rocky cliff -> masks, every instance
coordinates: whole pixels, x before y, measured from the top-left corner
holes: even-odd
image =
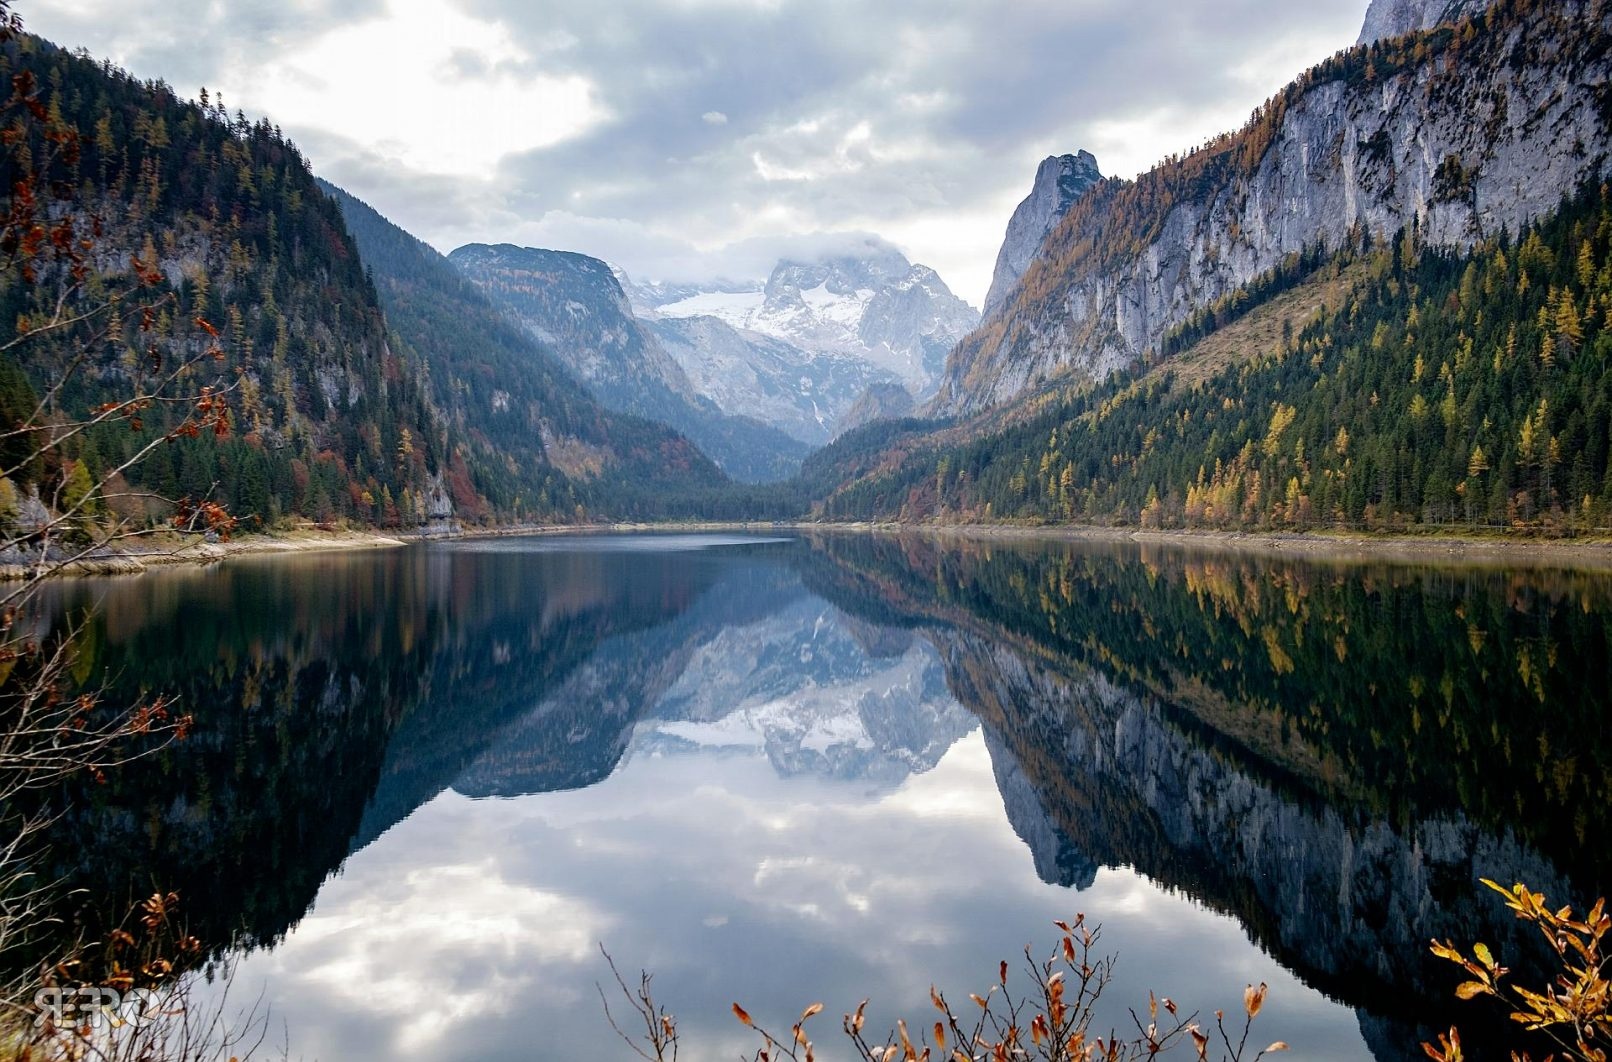
[[[1363,45],[1457,21],[1467,16],[1479,13],[1487,6],[1487,0],[1372,0],[1365,17],[1363,27],[1357,43]]]
[[[1102,179],[1095,156],[1082,150],[1079,154],[1048,157],[1038,167],[1030,193],[1017,207],[1010,219],[996,263],[991,286],[985,299],[983,314],[988,317],[1003,304],[1039,250],[1043,241],[1081,195]]]
[[[609,405],[640,411],[664,402],[667,395],[692,398],[694,389],[678,363],[634,327],[631,306],[607,263],[572,252],[502,245],[494,246],[472,244],[452,251],[450,260],[495,300],[501,302],[537,338],[551,346],[576,376]]]
[[[880,419],[894,419],[911,416],[917,407],[909,392],[898,384],[875,384],[867,389],[840,418],[836,426],[836,434],[841,434]]]
[[[966,414],[1000,404],[1060,373],[1098,380],[1159,350],[1165,336],[1199,310],[1311,247],[1339,248],[1363,235],[1384,239],[1413,226],[1425,246],[1460,249],[1523,225],[1555,209],[1566,195],[1612,171],[1612,90],[1608,86],[1612,13],[1606,0],[1573,0],[1545,7],[1517,0],[1503,0],[1478,21],[1346,52],[1310,71],[1266,104],[1245,128],[1131,181],[1104,180],[1081,198],[1053,231],[1002,308],[953,352],[933,412],[944,415]]]

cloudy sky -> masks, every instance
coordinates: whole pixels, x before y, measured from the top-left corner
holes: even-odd
[[[611,260],[644,280],[763,276],[777,257],[833,247],[845,233],[877,233],[941,274],[962,297],[981,303],[1006,221],[1044,156],[1084,148],[1095,152],[1104,173],[1132,176],[1165,155],[1241,122],[1258,103],[1308,65],[1354,42],[1367,0],[669,0],[17,0],[27,27],[60,44],[110,57],[143,78],[163,78],[185,95],[222,90],[228,107],[271,117],[302,147],[318,171],[443,251],[474,240],[581,250]]]

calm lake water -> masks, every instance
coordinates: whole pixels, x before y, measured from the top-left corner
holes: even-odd
[[[1454,969],[1427,956],[1429,938],[1484,939],[1528,965],[1531,947],[1478,879],[1523,880],[1565,902],[1607,891],[1612,743],[1607,735],[1612,577],[1551,571],[1342,565],[1130,545],[789,534],[781,536],[603,536],[455,542],[380,552],[266,558],[60,586],[52,595],[63,614],[87,614],[78,679],[122,694],[174,692],[198,720],[188,742],[64,798],[59,869],[98,895],[129,899],[172,887],[236,1001],[262,1000],[293,1057],[336,1059],[630,1058],[607,1026],[594,983],[608,979],[601,942],[625,971],[652,970],[659,1001],[680,1017],[685,1059],[730,1058],[753,1046],[730,1013],[734,1001],[777,1028],[820,999],[819,1052],[839,1058],[838,1017],[869,996],[870,1026],[931,1021],[930,984],[961,1000],[994,982],[997,961],[1053,951],[1053,920],[1085,912],[1119,962],[1100,1022],[1126,1030],[1151,989],[1204,1012],[1238,1012],[1246,982],[1272,986],[1254,1036],[1313,1059],[1416,1058],[1434,1028],[1459,1019],[1471,1043],[1496,1035],[1486,1007],[1453,1001]]]

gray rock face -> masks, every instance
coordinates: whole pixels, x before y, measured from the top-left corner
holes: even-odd
[[[571,252],[501,245],[470,245],[454,250],[449,259],[514,314],[529,331],[552,346],[572,372],[609,405],[648,416],[663,392],[691,398],[694,389],[679,364],[656,345],[648,342],[635,326],[628,299],[608,266],[600,260]]]
[[[744,333],[757,333],[789,344],[810,354],[849,357],[867,364],[872,371],[869,380],[833,400],[837,416],[853,404],[874,376],[896,380],[920,398],[933,394],[949,350],[979,323],[979,313],[953,294],[933,269],[911,263],[895,249],[870,241],[865,252],[806,261],[781,261],[763,286],[714,285],[691,294],[686,287],[632,286],[635,306],[641,317],[661,318],[715,317]]]
[[[1078,198],[1102,178],[1095,156],[1084,150],[1077,154],[1048,157],[1038,167],[1030,194],[1017,207],[1010,219],[996,263],[992,283],[984,303],[983,316],[988,317],[1001,307],[1035,256],[1045,238]]]
[[[1060,372],[1091,381],[1138,361],[1192,313],[1277,266],[1285,256],[1318,244],[1339,249],[1357,229],[1385,238],[1414,223],[1427,246],[1458,250],[1521,227],[1552,211],[1585,183],[1612,175],[1612,112],[1603,106],[1612,54],[1606,46],[1612,11],[1584,0],[1563,0],[1552,19],[1521,19],[1463,44],[1458,59],[1439,54],[1368,81],[1359,69],[1313,78],[1293,92],[1260,159],[1245,166],[1195,159],[1202,175],[1156,214],[1132,202],[1133,218],[1112,217],[1121,187],[1088,209],[1074,208],[1048,237],[1039,260],[1049,271],[1032,293],[1021,283],[998,314],[954,351],[932,412],[943,415],[967,414],[1000,404]],[[1130,224],[1147,242],[1119,257],[1079,251],[1112,237],[1119,224]],[[1174,175],[1164,172],[1142,179],[1166,186]]]
[[[563,364],[608,408],[662,422],[685,434],[727,473],[746,482],[785,479],[797,469],[808,448],[806,444],[757,419],[729,414],[696,388],[685,369],[636,316],[619,279],[605,262],[573,252],[475,244],[456,249],[448,258],[501,309],[554,351]]]
[[[841,418],[837,425],[837,432],[841,434],[877,420],[912,416],[917,406],[910,394],[898,384],[877,384],[870,387]]]
[[[1363,45],[1457,21],[1469,15],[1479,13],[1488,6],[1487,0],[1372,0],[1366,14],[1362,30],[1357,44]]]
[[[871,360],[901,377],[916,395],[926,396],[932,392],[944,368],[945,358],[957,341],[979,324],[979,313],[952,293],[935,271],[924,265],[913,265],[903,276],[875,291],[857,325],[857,338],[871,354]]]
[[[836,427],[861,393],[878,384],[901,388],[895,376],[853,355],[827,351],[811,351],[760,332],[742,331],[711,315],[683,318],[661,317],[643,319],[643,324],[685,372],[694,389],[727,413],[755,418],[813,446],[822,446],[834,438]]]

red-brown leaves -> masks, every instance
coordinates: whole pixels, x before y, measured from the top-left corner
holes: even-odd
[[[227,540],[238,525],[238,521],[220,504],[210,501],[197,502],[186,496],[177,504],[171,523],[177,530],[193,532],[212,532],[222,539]]]

